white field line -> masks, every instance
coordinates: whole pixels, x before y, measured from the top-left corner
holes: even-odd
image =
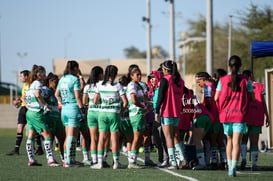
[[[241,174],[257,174],[257,175],[262,173],[256,172],[242,172],[236,171],[236,173]]]
[[[182,175],[167,169],[166,169],[155,167],[156,168],[167,173],[171,174],[171,175],[186,179],[190,181],[200,181],[192,177]],[[137,160],[138,160],[144,163],[144,160],[138,157]],[[126,156],[127,156],[127,153],[121,152],[120,153],[122,154]]]

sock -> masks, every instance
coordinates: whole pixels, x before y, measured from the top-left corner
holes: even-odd
[[[226,149],[223,147],[221,148],[220,149],[220,159],[221,163],[226,163],[227,161],[226,153]]]
[[[96,151],[91,151],[91,155],[92,161],[93,163],[97,163],[97,151],[95,150]]]
[[[82,148],[83,156],[83,160],[89,160],[89,153],[87,148]]]
[[[46,138],[44,142],[44,146],[46,153],[48,162],[50,162],[54,161],[54,158],[52,148],[52,139],[50,138]]]
[[[145,161],[151,160],[150,159],[150,146],[145,146],[144,149]]]
[[[232,160],[227,160],[229,170],[232,166]]]
[[[200,165],[206,165],[205,162],[204,150],[202,149],[198,149],[197,151],[196,149],[197,155],[197,157]]]
[[[129,163],[136,163],[137,157],[137,150],[131,150],[129,161]]]
[[[178,166],[177,165],[175,158],[175,149],[173,148],[168,148],[169,159],[170,163],[174,166]]]
[[[235,160],[231,160],[231,169],[236,169],[237,166],[237,162],[239,161]]]
[[[34,155],[34,148],[33,143],[34,145],[34,139],[30,138],[28,138],[26,144],[26,148],[29,161],[30,162],[35,162]]]
[[[177,143],[179,144],[175,144],[175,149],[178,153],[180,161],[183,161],[184,160],[184,156],[183,151],[181,145],[182,144]]]
[[[257,162],[258,158],[258,147],[253,147],[255,148],[251,148],[251,156],[252,166],[255,166]]]
[[[118,164],[119,162],[119,152],[112,153],[113,155],[113,162],[114,164]]]
[[[211,147],[210,153],[211,155],[211,163],[217,163],[217,159],[218,151],[217,147]]]
[[[98,162],[96,162],[100,165],[104,164],[103,163],[103,159],[104,151],[98,151],[98,155],[97,156]]]
[[[16,139],[15,150],[15,151],[19,151],[20,146],[23,138],[23,133],[17,133]]]
[[[247,148],[247,143],[246,142],[242,142],[241,145],[241,153],[242,159],[246,160]]]
[[[106,162],[108,155],[109,149],[107,148],[105,148],[103,157],[103,161]]]
[[[67,159],[66,163],[69,164],[72,162],[75,162],[75,158],[76,148],[77,140],[75,136],[68,136],[67,139],[66,143]]]
[[[64,150],[64,161],[66,164],[67,160],[67,152],[68,151]]]

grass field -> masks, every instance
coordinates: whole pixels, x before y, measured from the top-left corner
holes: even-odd
[[[129,181],[134,180],[143,181],[147,181],[151,180],[156,181],[197,180],[203,181],[240,180],[250,180],[265,181],[273,180],[273,153],[260,153],[258,165],[262,167],[263,171],[252,172],[248,171],[239,171],[236,178],[229,178],[226,171],[205,171],[179,170],[169,171],[164,169],[152,168],[147,168],[139,170],[133,169],[128,169],[114,170],[111,168],[106,168],[99,170],[90,169],[89,167],[77,168],[47,167],[45,155],[40,156],[36,156],[36,160],[44,165],[41,167],[27,167],[28,160],[25,148],[26,135],[23,140],[19,156],[6,156],[5,154],[14,147],[16,129],[0,129],[0,181],[13,180],[29,180],[27,181],[35,180],[37,181],[52,180],[56,181],[60,180],[64,181],[71,180],[83,181],[87,180],[104,181],[102,180],[113,181]],[[121,154],[120,161],[122,164],[127,165],[127,158]],[[82,161],[82,152],[77,152],[77,160]],[[157,153],[152,153],[151,156],[156,163]],[[55,156],[57,161],[61,162],[58,153],[55,151]],[[108,163],[111,163],[111,154],[109,154]],[[142,159],[144,154],[139,154]],[[139,164],[143,164],[141,161]]]

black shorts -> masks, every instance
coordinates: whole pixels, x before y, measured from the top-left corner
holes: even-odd
[[[18,120],[17,124],[27,124],[26,116],[27,108],[23,106],[23,107],[20,108],[18,115]]]

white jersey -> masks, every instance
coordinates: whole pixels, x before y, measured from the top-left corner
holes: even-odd
[[[125,94],[124,90],[121,84],[116,82],[114,82],[112,86],[109,81],[104,84],[105,85],[100,84],[98,85],[96,90],[95,92],[99,94],[101,99],[101,111],[104,112],[120,113],[121,107],[121,96]]]
[[[96,89],[97,89],[98,85],[101,85],[102,83],[102,81],[100,81],[95,84],[97,85],[91,84],[87,84],[84,88],[83,92],[84,94],[88,94],[89,99],[89,103],[88,110],[91,111],[100,111],[100,105],[95,105],[93,102],[94,97]]]
[[[132,81],[128,84],[127,89],[127,97],[129,104],[129,116],[134,116],[139,113],[139,112],[142,108],[139,107],[134,104],[133,103],[131,98],[131,94],[135,94],[138,101],[143,105],[145,105],[144,98],[144,90],[142,86],[142,85],[136,83]]]
[[[25,97],[26,103],[29,109],[30,110],[34,111],[39,112],[43,109],[44,105],[38,101],[37,97],[36,96],[36,90],[40,90],[42,93],[42,86],[43,86],[41,82],[37,80],[35,80],[25,92]]]

